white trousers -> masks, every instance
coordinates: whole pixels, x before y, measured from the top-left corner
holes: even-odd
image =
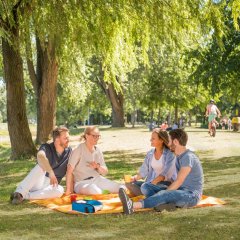
[[[107,190],[111,193],[118,193],[120,187],[126,189],[125,185],[107,179],[102,176],[98,176],[93,178],[92,179],[80,181],[75,183],[74,187],[74,191],[77,193],[86,195],[101,194],[102,194],[103,190]]]
[[[56,186],[50,185],[50,178],[45,176],[46,172],[37,164],[29,173],[24,179],[18,186],[16,190],[16,192],[17,192],[21,193],[24,199],[43,199],[60,197],[62,196],[64,192],[64,188],[60,185]]]

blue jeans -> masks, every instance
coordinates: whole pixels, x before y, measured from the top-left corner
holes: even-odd
[[[161,182],[156,185],[153,184],[148,182],[148,183],[146,182],[141,185],[141,189],[142,195],[143,193],[146,197],[146,198],[151,196],[157,193],[162,190],[166,190],[167,188],[171,183],[166,181],[162,181],[164,182]]]
[[[147,198],[141,201],[143,205],[143,208],[152,208],[156,206],[161,204],[172,203],[179,207],[190,207],[194,206],[198,203],[199,199],[198,195],[192,192],[182,188],[177,189],[179,190],[162,190]]]

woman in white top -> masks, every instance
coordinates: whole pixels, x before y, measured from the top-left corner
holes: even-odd
[[[100,136],[99,129],[94,126],[88,126],[85,130],[82,136],[84,142],[80,143],[73,151],[68,164],[66,184],[66,196],[73,192],[86,195],[101,194],[106,190],[111,193],[118,193],[120,187],[125,187],[119,183],[109,180],[104,177],[108,172],[107,166],[106,166],[103,155],[100,149],[96,145],[98,141]]]
[[[168,185],[176,179],[176,175],[175,156],[170,150],[168,146],[169,139],[168,138],[168,134],[166,131],[159,128],[155,128],[152,132],[151,139],[151,146],[153,147],[147,154],[142,165],[139,170],[138,174],[131,177],[131,183],[126,183],[126,185],[129,190],[131,194],[136,196],[142,194],[147,195],[148,189],[147,191],[149,185],[155,185],[156,191],[164,185],[164,187]],[[146,178],[145,182],[139,180],[145,179]]]

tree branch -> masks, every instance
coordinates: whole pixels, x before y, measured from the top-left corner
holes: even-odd
[[[8,28],[7,27],[7,24],[6,23],[3,19],[1,15],[0,18],[0,27],[4,29]]]
[[[14,10],[18,11],[16,10],[20,7],[22,0],[20,0],[13,6],[13,10]]]
[[[35,71],[34,66],[32,59],[31,60],[28,56],[27,59],[27,63],[29,74],[32,84],[34,88],[35,93],[37,94],[38,90],[38,85],[37,76]]]
[[[97,83],[101,88],[106,95],[108,95],[108,94],[107,90],[106,85],[103,80],[101,80],[97,75],[96,80],[97,78]]]
[[[18,23],[18,13],[17,15],[18,7],[19,9],[22,2],[22,0],[19,0],[13,7],[12,13],[13,11],[14,22],[17,23]]]
[[[193,18],[184,17],[177,12],[175,10],[169,2],[165,0],[163,0],[163,2],[167,7],[168,5],[169,10],[175,15],[180,18],[185,20],[189,20]]]
[[[6,24],[10,21],[4,21],[3,17],[2,16],[1,14],[0,16],[0,27],[3,27],[5,30],[8,29],[8,24]],[[3,6],[5,9],[5,10],[7,14],[6,4],[5,6],[5,1],[2,1]]]

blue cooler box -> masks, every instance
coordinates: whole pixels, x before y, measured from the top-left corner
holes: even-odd
[[[84,213],[93,213],[102,209],[103,206],[102,203],[96,200],[77,200],[79,201],[72,202],[72,210]]]

